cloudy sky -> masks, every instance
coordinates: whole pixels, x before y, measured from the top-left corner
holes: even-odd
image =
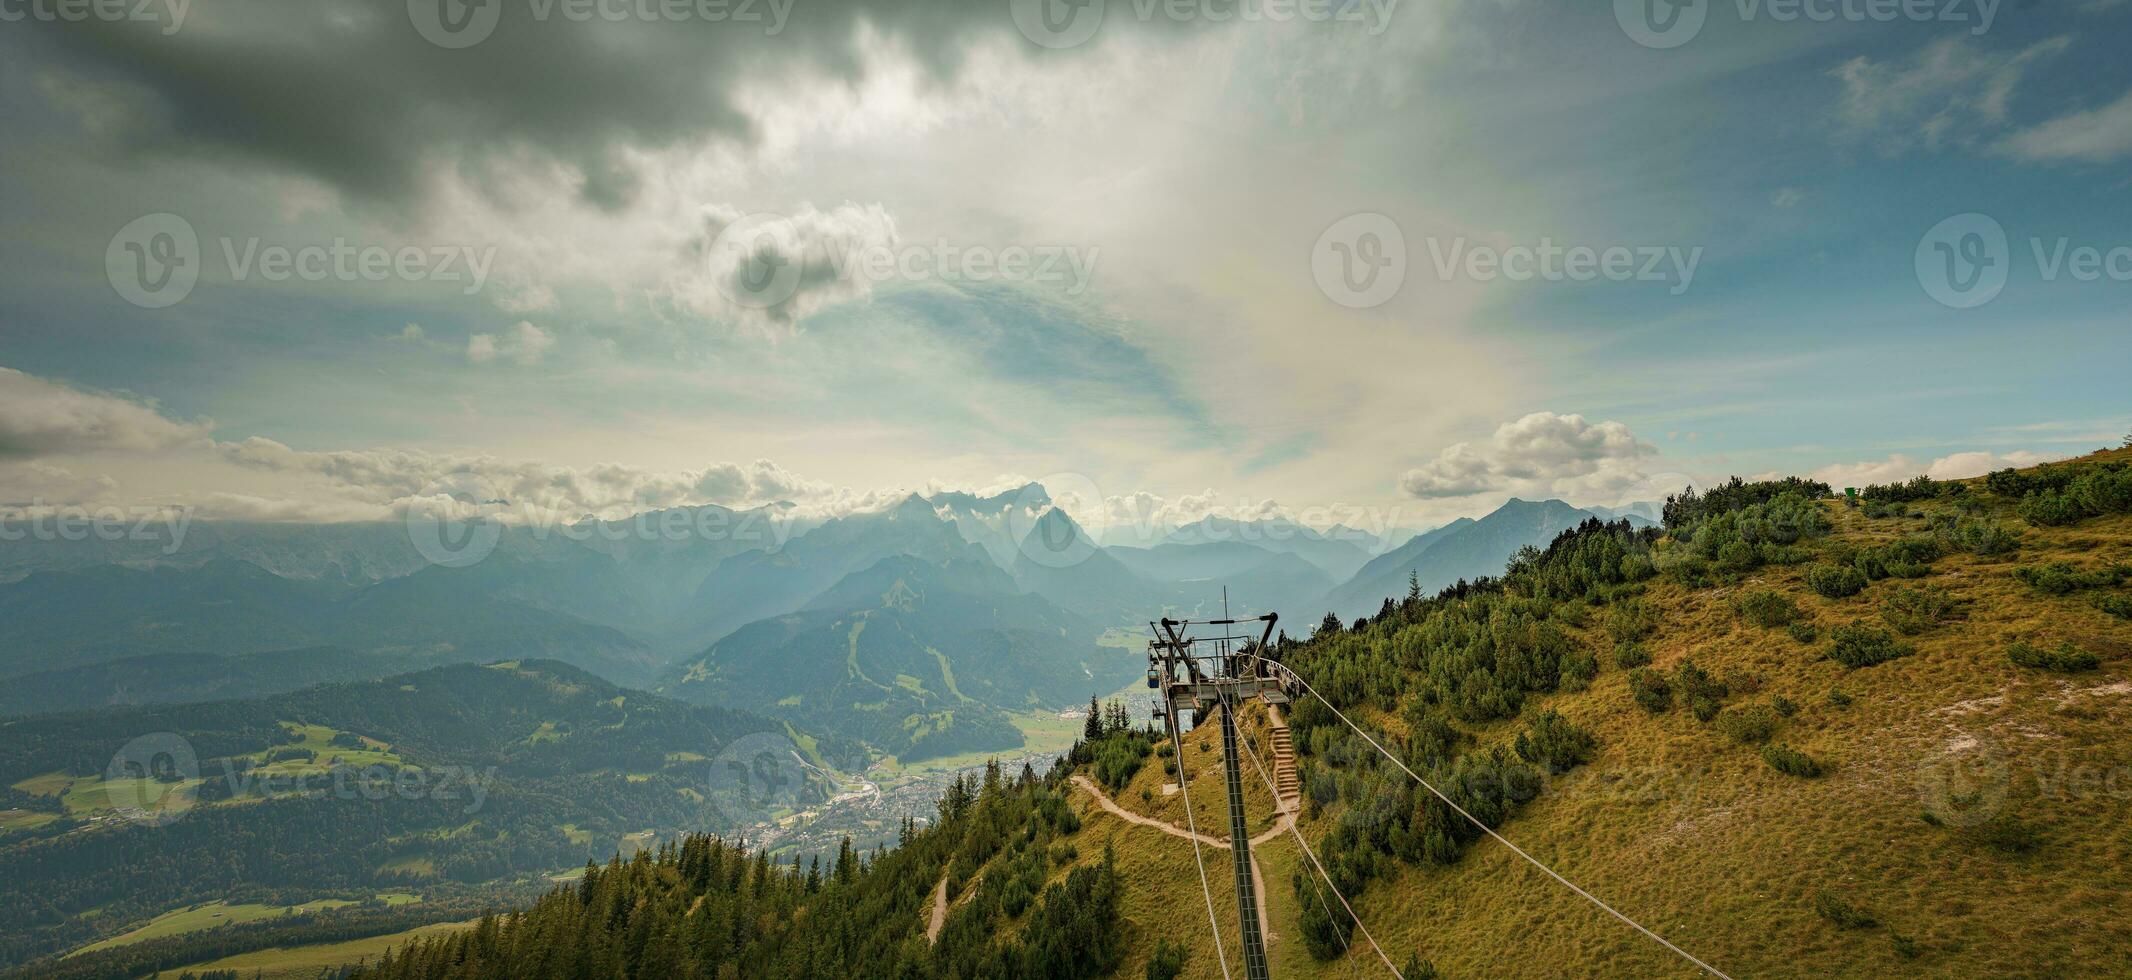
[[[1145,515],[1282,509],[1311,518],[1426,526],[1524,494],[1611,505],[1731,473],[1816,472],[1842,482],[1967,473],[2117,444],[2132,425],[2124,378],[2132,340],[2132,3],[1933,0],[1930,21],[1873,21],[1864,2],[1808,4],[1834,18],[1784,17],[1785,4],[1487,0],[1310,5],[766,0],[734,5],[603,0],[152,0],[148,20],[54,17],[54,4],[9,5],[0,45],[0,503],[187,504],[209,517],[381,518],[439,486],[578,512],[789,499],[827,512],[872,505],[897,489],[984,489],[1037,478]]]

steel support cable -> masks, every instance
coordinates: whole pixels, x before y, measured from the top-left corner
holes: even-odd
[[[1224,980],[1231,979],[1221,938],[1221,931],[1211,898],[1211,890],[1204,868],[1196,822],[1189,794],[1189,782],[1185,767],[1185,758],[1181,745],[1181,737],[1174,734],[1178,729],[1172,724],[1172,741],[1180,790],[1184,798],[1196,867],[1198,871],[1218,959]],[[1175,706],[1171,705],[1169,710],[1175,711]]]
[[[1327,888],[1340,902],[1372,948],[1396,978],[1404,980],[1403,974],[1392,962],[1375,940],[1345,897],[1340,893],[1329,874],[1308,844],[1295,823],[1291,821],[1289,828],[1296,838],[1301,848],[1325,882]],[[1254,767],[1268,787],[1278,808],[1279,792],[1247,739],[1240,741],[1244,746]],[[1347,948],[1346,940],[1342,938],[1343,954]]]
[[[1617,910],[1540,861],[1476,818],[1383,747],[1380,743],[1308,684],[1296,671],[1277,661],[1266,660],[1280,669],[1390,761],[1466,820],[1509,849],[1521,858],[1610,915],[1633,928],[1699,968],[1723,980],[1733,980],[1730,976],[1700,959]]]

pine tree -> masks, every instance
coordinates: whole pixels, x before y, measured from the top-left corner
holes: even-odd
[[[1086,721],[1084,725],[1084,740],[1091,742],[1100,740],[1103,735],[1103,727],[1101,710],[1097,697],[1091,694]]]

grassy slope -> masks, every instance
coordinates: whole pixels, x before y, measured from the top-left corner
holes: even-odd
[[[83,947],[73,952],[69,956],[141,942],[147,940],[258,920],[294,913],[333,909],[355,904],[345,900],[320,900],[297,906],[285,907],[250,904],[232,905],[226,902],[214,902],[172,911],[157,917],[142,927]]]
[[[1734,707],[1783,695],[1802,706],[1775,737],[1833,765],[1820,780],[1789,778],[1681,707],[1655,717],[1632,705],[1597,616],[1583,637],[1607,665],[1589,691],[1540,699],[1526,714],[1554,707],[1601,738],[1597,759],[1562,778],[1502,829],[1505,835],[1622,911],[1736,976],[2110,976],[2132,961],[2132,921],[2124,913],[2132,869],[2132,627],[2090,606],[2084,596],[2045,597],[2010,577],[2011,568],[2060,559],[2086,565],[2132,560],[2132,518],[2110,516],[2059,529],[2029,528],[2005,506],[1991,515],[2024,536],[2011,558],[1943,557],[1924,580],[1886,580],[1847,600],[1827,600],[1805,589],[1801,567],[1764,568],[1739,585],[1691,591],[1660,580],[1647,593],[1664,614],[1660,631],[1646,642],[1659,669],[1689,657],[1717,676],[1750,671],[1763,679],[1761,692],[1727,699]],[[1357,910],[1396,963],[1417,952],[1455,978],[1556,975],[1691,976],[1695,971],[1491,842],[1482,842],[1453,867],[1406,867],[1369,887]],[[1086,815],[1081,860],[1096,860],[1111,839],[1130,880],[1126,904],[1136,950],[1120,975],[1136,975],[1158,937],[1182,941],[1193,950],[1187,976],[1219,977],[1189,843],[1106,815],[1076,796]],[[1825,658],[1830,628],[1860,619],[1879,626],[1880,601],[1896,587],[1938,585],[1972,601],[1967,618],[1908,639],[1917,655],[1853,672]],[[1384,975],[1366,947],[1349,957],[1369,962],[1313,963],[1301,947],[1288,877],[1300,855],[1289,837],[1259,849],[1266,881],[1278,975]],[[2042,832],[2043,846],[2028,854],[2002,855],[1967,836],[1960,794],[1974,784],[2007,789],[2010,809]],[[1738,620],[1729,601],[1740,588],[1780,589],[1811,614],[1822,635],[1813,645]],[[2104,657],[2102,670],[2066,675],[2013,667],[2004,650],[2013,639],[2080,644]],[[1839,539],[1865,545],[1923,529],[1922,520],[1878,519],[1829,503]],[[1159,797],[1160,769],[1153,759],[1117,802],[1182,823],[1180,802]],[[1235,930],[1226,851],[1207,851],[1207,870],[1234,968]],[[1878,927],[1843,930],[1815,914],[1814,897],[1825,890],[1874,915]],[[1218,780],[1193,781],[1202,833],[1226,837]],[[1505,722],[1481,731],[1484,741],[1509,740],[1519,728]],[[1933,827],[1921,815],[1935,800],[1954,825]],[[1895,935],[1915,941],[1916,959],[1898,953]],[[2088,783],[2054,784],[2061,771],[2087,775]],[[1830,702],[1834,689],[1853,697],[1847,708]],[[1313,838],[1329,820],[1305,823]]]
[[[376,960],[389,950],[403,947],[413,940],[474,927],[477,919],[461,922],[432,924],[403,932],[336,943],[283,949],[278,948],[247,953],[164,971],[165,976],[175,976],[188,972],[197,974],[209,971],[233,971],[247,979],[256,976],[263,980],[313,980],[325,969],[353,963]]]

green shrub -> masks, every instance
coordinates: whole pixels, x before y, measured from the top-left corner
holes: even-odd
[[[1755,625],[1767,628],[1774,628],[1786,626],[1800,619],[1803,614],[1794,600],[1773,589],[1755,589],[1744,593],[1734,600],[1733,605],[1737,614]]]
[[[1843,598],[1855,595],[1862,591],[1868,584],[1867,576],[1854,568],[1823,563],[1808,566],[1805,572],[1806,583],[1813,591],[1827,598]]]
[[[2132,469],[2116,469],[2096,468],[2074,480],[2066,489],[2066,495],[2087,514],[2097,516],[2132,512]]]
[[[1935,499],[1960,484],[1938,482],[1924,475],[1920,475],[1905,483],[1882,485],[1870,485],[1860,490],[1860,496],[1867,501],[1880,501],[1897,503],[1919,501]]]
[[[1964,519],[1945,526],[1941,532],[1953,548],[1982,557],[1996,557],[2014,552],[2018,543],[2018,534],[2002,527],[1995,521],[1986,519],[1972,520]]]
[[[1891,934],[1891,943],[1897,955],[1906,960],[1913,960],[1919,958],[1924,950],[1914,938],[1903,934]]]
[[[1549,710],[1536,719],[1528,730],[1519,734],[1514,742],[1514,750],[1521,759],[1542,767],[1552,774],[1561,774],[1590,759],[1596,747],[1596,740],[1590,732],[1566,720],[1557,712]]]
[[[2038,491],[2061,491],[2067,488],[2082,471],[2076,465],[2047,465],[2025,472],[2009,468],[1988,474],[1985,481],[1986,489],[1995,495],[2017,500]]]
[[[1863,512],[1866,517],[1874,519],[1900,518],[1907,515],[1908,510],[1904,505],[1878,501],[1868,501],[1863,508]]]
[[[1681,662],[1676,669],[1676,678],[1681,689],[1691,697],[1697,696],[1715,699],[1721,699],[1729,695],[1730,691],[1726,685],[1699,667],[1691,658]]]
[[[1853,702],[1853,697],[1839,689],[1830,691],[1828,699],[1831,704],[1839,708],[1849,707]]]
[[[1802,620],[1791,624],[1787,628],[1787,633],[1794,639],[1801,643],[1812,644],[1818,640],[1818,631],[1812,622]]]
[[[1443,975],[1431,961],[1420,958],[1418,954],[1410,953],[1405,965],[1399,974],[1408,980],[1443,980]]]
[[[2087,516],[2077,502],[2067,494],[2051,491],[2042,491],[2027,494],[2016,509],[2022,519],[2032,525],[2044,527],[2059,527],[2071,525]]]
[[[1614,661],[1619,669],[1630,669],[1647,666],[1651,661],[1651,656],[1643,644],[1631,641],[1617,642],[1613,652]]]
[[[1663,524],[1669,531],[1677,532],[1707,518],[1770,502],[1788,495],[1809,502],[1829,497],[1834,493],[1828,484],[1796,477],[1751,483],[1734,476],[1728,482],[1700,493],[1691,487],[1681,494],[1668,496],[1663,509]]]
[[[1187,950],[1183,946],[1164,939],[1159,941],[1155,951],[1147,964],[1145,973],[1147,980],[1174,980],[1183,974]]]
[[[1726,710],[1719,717],[1718,728],[1734,740],[1743,744],[1763,744],[1773,737],[1780,724],[1779,712],[1770,706],[1757,704],[1738,707]]]
[[[2093,603],[2096,607],[2106,613],[2121,619],[2132,620],[2132,596],[2118,595],[2102,595],[2094,597]]]
[[[1573,692],[1585,690],[1595,678],[1599,668],[1596,657],[1588,650],[1579,649],[1563,655],[1557,689],[1563,692]]]
[[[1662,714],[1672,707],[1672,690],[1662,674],[1647,667],[1637,667],[1628,673],[1629,690],[1636,704],[1651,714]]]
[[[2096,669],[2100,666],[2100,659],[2096,654],[2079,648],[2069,642],[2064,642],[2054,649],[2046,649],[2034,646],[2022,641],[2017,641],[2008,648],[2008,657],[2016,666],[2064,672],[2077,672]]]
[[[1962,617],[1967,603],[1940,587],[1898,588],[1884,600],[1881,611],[1884,620],[1897,631],[1905,635],[1918,635],[1944,622]]]
[[[2082,569],[2069,562],[2060,561],[2038,566],[2025,566],[2015,569],[2013,573],[2017,579],[2043,593],[2053,595],[2065,595],[2081,590],[2113,587],[2123,582],[2132,572],[2132,567],[2113,565],[2091,570]]]
[[[1863,668],[1910,655],[1914,649],[1897,642],[1889,631],[1860,622],[1838,627],[1832,631],[1832,646],[1829,657],[1851,669]]]
[[[1870,928],[1877,925],[1877,920],[1866,911],[1853,905],[1825,889],[1817,893],[1813,906],[1818,915],[1842,928],[1851,929]]]
[[[1780,772],[1800,778],[1816,778],[1824,772],[1821,764],[1803,752],[1781,745],[1771,744],[1762,748],[1761,755],[1766,764]]]
[[[1796,714],[1799,709],[1799,704],[1782,695],[1775,695],[1770,702],[1774,711],[1781,717],[1789,718]]]
[[[1610,609],[1607,619],[1606,628],[1609,635],[1618,642],[1639,640],[1654,632],[1658,625],[1659,615],[1654,605],[1647,600],[1637,598],[1617,603]]]
[[[1115,732],[1090,745],[1093,767],[1097,780],[1112,792],[1122,790],[1140,768],[1145,759],[1152,751],[1152,743],[1137,734]]]
[[[1877,581],[1888,578],[1919,578],[1931,573],[1931,564],[1940,554],[1937,543],[1929,537],[1910,537],[1889,545],[1861,550],[1853,559],[1853,567],[1869,581]]]

